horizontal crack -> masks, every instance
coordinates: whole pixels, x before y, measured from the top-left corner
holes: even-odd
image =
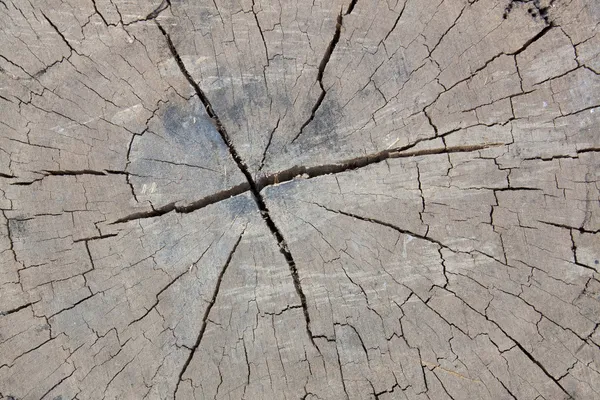
[[[149,211],[136,212],[117,220],[109,224],[118,224],[140,219],[157,217],[174,211],[178,213],[189,213],[249,191],[253,194],[263,217],[265,214],[266,206],[261,196],[256,196],[266,187],[291,181],[298,176],[304,175],[308,179],[325,175],[341,173],[346,171],[359,169],[389,159],[452,153],[471,152],[485,149],[503,144],[497,143],[467,146],[459,146],[411,151],[406,151],[417,145],[421,141],[417,141],[409,145],[403,147],[346,160],[339,163],[320,165],[311,167],[297,166],[261,177],[255,181],[253,180],[203,198],[188,204],[178,206],[174,202]],[[269,227],[277,229],[273,222]],[[274,235],[279,240],[281,235]]]
[[[10,185],[21,186],[28,186],[41,181],[45,178],[49,176],[99,176],[118,175],[122,175],[129,176],[129,173],[123,171],[111,170],[89,170],[86,169],[82,170],[50,170],[34,171],[34,173],[43,175],[42,177],[34,179],[30,181],[26,181],[14,182]]]
[[[226,190],[222,191],[185,205],[177,205],[174,203],[170,203],[161,207],[149,211],[145,211],[134,213],[119,219],[109,224],[118,224],[140,219],[157,217],[174,211],[178,213],[189,213],[246,192],[250,190],[250,185],[246,182]]]
[[[379,163],[388,159],[399,158],[404,158],[429,155],[453,153],[471,152],[504,145],[503,143],[496,143],[466,146],[459,146],[430,149],[407,151],[417,145],[419,141],[401,148],[386,150],[376,153],[350,159],[336,163],[320,165],[311,167],[297,166],[279,172],[264,176],[258,179],[256,184],[259,191],[266,187],[287,182],[292,180],[298,176],[303,175],[308,179],[325,175],[341,173],[342,172],[363,168],[369,165]]]
[[[32,305],[38,302],[36,301],[37,302],[32,302],[24,304],[13,309],[11,309],[4,311],[0,311],[0,316],[3,316],[15,313],[20,311]]]

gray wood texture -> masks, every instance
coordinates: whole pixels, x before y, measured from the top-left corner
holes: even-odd
[[[600,5],[597,0],[277,0],[0,0],[0,399],[231,399],[592,400],[600,398]]]

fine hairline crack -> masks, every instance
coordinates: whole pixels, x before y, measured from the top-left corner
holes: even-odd
[[[230,154],[241,173],[245,176],[249,189],[256,204],[267,226],[277,241],[279,249],[287,262],[293,281],[296,292],[301,301],[305,321],[306,329],[309,339],[315,348],[319,350],[314,341],[310,326],[310,319],[306,297],[302,288],[298,271],[294,260],[283,235],[271,217],[269,211],[257,185],[254,180],[247,166],[237,151],[230,138],[226,129],[215,112],[208,98],[197,83],[193,79],[176,49],[169,35],[159,22],[155,20],[154,21],[158,28],[166,39],[169,49],[177,64],[181,72],[195,91],[198,97],[204,106],[208,116],[213,120],[215,127],[217,131],[228,148]]]

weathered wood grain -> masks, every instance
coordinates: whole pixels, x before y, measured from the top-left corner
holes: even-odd
[[[600,399],[600,3],[595,0],[274,1],[110,0],[0,0],[0,399],[433,399]]]

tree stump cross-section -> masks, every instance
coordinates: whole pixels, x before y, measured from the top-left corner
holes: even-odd
[[[0,399],[411,399],[420,400],[525,399],[599,399],[600,390],[600,3],[596,0],[229,0],[0,0]]]

